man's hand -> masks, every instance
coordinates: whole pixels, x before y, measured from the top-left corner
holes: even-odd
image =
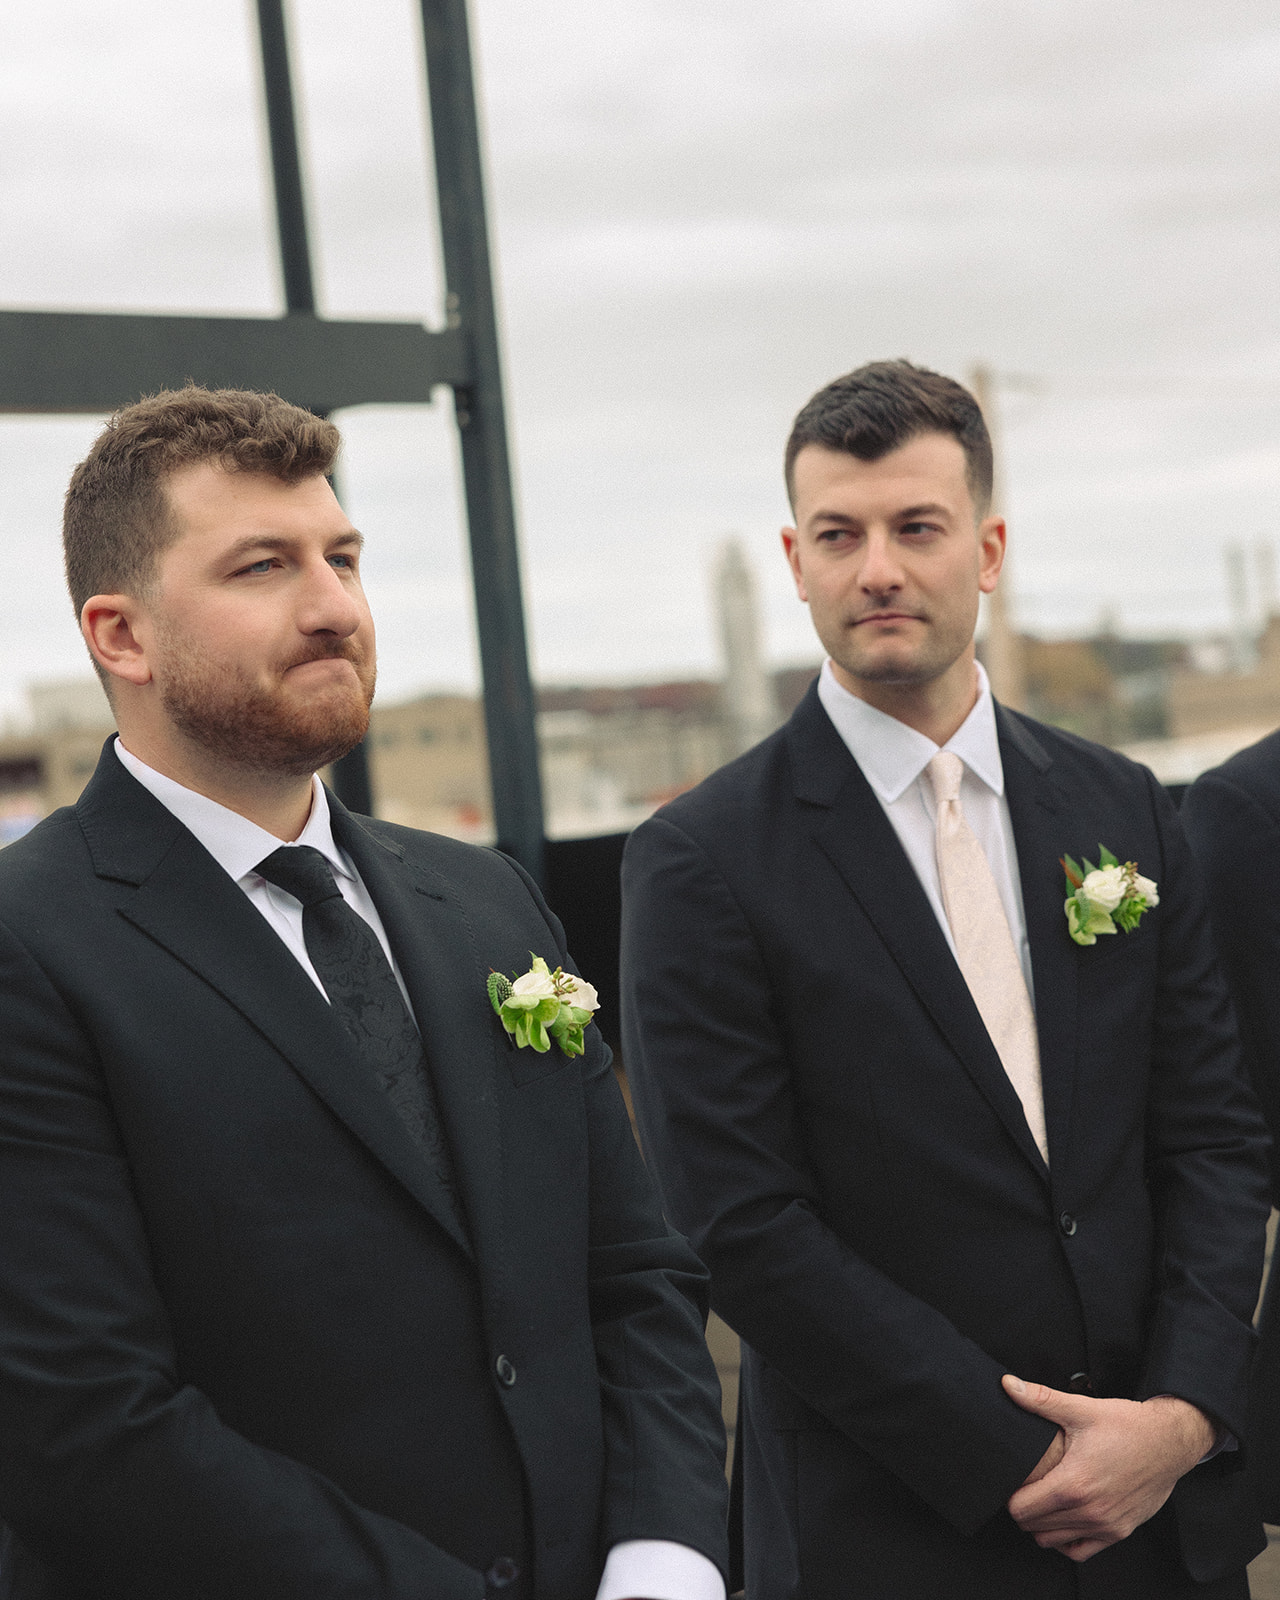
[[[1054,1439],[1036,1466],[1024,1481],[1024,1489],[1038,1482],[1056,1468],[1064,1456],[1066,1445],[1066,1435],[1060,1426]]]
[[[1216,1429],[1204,1413],[1188,1402],[1165,1395],[1142,1402],[1072,1395],[1008,1375],[1002,1380],[1006,1393],[1020,1406],[1057,1424],[1061,1432],[1028,1478],[1007,1504],[1011,1517],[1043,1547],[1056,1549],[1080,1562],[1124,1538],[1161,1509],[1178,1479],[1214,1447]]]

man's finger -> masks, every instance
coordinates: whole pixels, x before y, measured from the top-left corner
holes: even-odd
[[[1060,1536],[1036,1536],[1036,1542],[1041,1548],[1057,1550],[1061,1554],[1076,1562],[1083,1562],[1115,1543],[1119,1542],[1119,1538],[1107,1538],[1092,1535],[1071,1539],[1064,1539]]]
[[[1088,1418],[1093,1401],[1089,1398],[1058,1391],[1039,1383],[1029,1383],[1012,1374],[1004,1374],[1002,1384],[1007,1395],[1022,1408],[1064,1427],[1078,1426]]]

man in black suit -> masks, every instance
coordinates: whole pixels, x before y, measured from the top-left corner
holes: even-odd
[[[1272,1135],[1271,1204],[1280,1199],[1280,995],[1280,732],[1242,751],[1192,783],[1183,800],[1182,821],[1205,878],[1214,929],[1240,1023],[1244,1059]],[[1250,1413],[1250,1474],[1265,1520],[1280,1524],[1280,1280],[1273,1263],[1259,1320],[1259,1345],[1254,1366]]]
[[[868,366],[822,390],[797,417],[786,457],[795,524],[782,535],[795,580],[829,658],[819,679],[784,729],[661,811],[632,836],[624,864],[625,1055],[646,1145],[672,1217],[712,1269],[712,1303],[742,1338],[746,1585],[750,1600],[957,1600],[1245,1596],[1244,1566],[1262,1542],[1238,1469],[1264,1220],[1263,1126],[1240,1072],[1228,999],[1213,960],[1197,877],[1169,803],[1148,772],[1113,753],[995,706],[973,653],[979,594],[996,587],[1005,525],[990,514],[991,448],[976,402],[955,383],[901,361]],[[1069,924],[1061,858],[1097,859],[1099,840],[1118,860],[1086,883]]]
[[[562,931],[529,878],[503,855],[349,814],[313,775],[365,735],[374,677],[373,630],[359,578],[360,541],[326,481],[339,441],[332,426],[271,396],[193,389],[144,401],[116,416],[71,481],[64,525],[69,587],[119,724],[83,797],[0,855],[0,1515],[13,1531],[4,1572],[18,1600],[477,1600],[486,1593],[540,1600],[722,1600],[723,1462],[716,1383],[702,1339],[703,1269],[660,1217],[603,1044],[592,1027],[519,1049],[486,993],[490,972],[523,973],[533,951],[549,967],[520,986],[543,1023],[585,1024],[594,994],[568,975]]]

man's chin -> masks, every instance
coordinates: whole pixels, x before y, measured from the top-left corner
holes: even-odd
[[[910,687],[930,682],[940,676],[942,671],[935,663],[891,658],[877,658],[837,663],[849,678],[859,682],[887,687]]]
[[[363,686],[343,685],[332,692],[302,696],[249,694],[219,698],[211,694],[168,696],[166,708],[175,725],[194,743],[231,766],[247,772],[303,777],[341,758],[362,741],[369,727],[369,695]]]
[[[289,762],[293,770],[311,772],[340,759],[361,743],[367,734],[370,720],[368,707],[361,694],[358,699],[347,695],[340,704],[320,706],[312,705],[292,718],[282,719],[275,729],[275,745],[282,759],[294,758]]]

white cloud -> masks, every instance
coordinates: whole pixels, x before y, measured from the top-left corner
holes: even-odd
[[[1267,0],[895,0],[818,0],[800,9],[750,0],[474,0],[536,662],[546,677],[625,676],[712,666],[704,559],[724,530],[739,529],[759,558],[771,649],[782,658],[807,649],[807,625],[772,547],[785,512],[777,464],[791,415],[819,383],[867,358],[903,353],[963,376],[976,359],[1042,380],[1035,394],[1006,393],[1006,450],[1021,614],[1046,631],[1092,622],[1103,585],[1126,626],[1198,628],[1223,616],[1222,541],[1270,533],[1280,423],[1276,100],[1280,27]],[[271,310],[279,295],[247,0],[167,8],[142,0],[45,0],[0,15],[0,303]],[[411,0],[293,0],[318,284],[332,313],[437,317],[440,297],[416,8]],[[387,691],[474,677],[464,546],[447,410],[351,419],[350,496],[370,534]],[[0,645],[0,687],[79,658],[57,588],[57,498],[87,424],[0,422],[0,523],[25,549],[22,640]],[[565,612],[561,573],[581,573],[594,604]]]

